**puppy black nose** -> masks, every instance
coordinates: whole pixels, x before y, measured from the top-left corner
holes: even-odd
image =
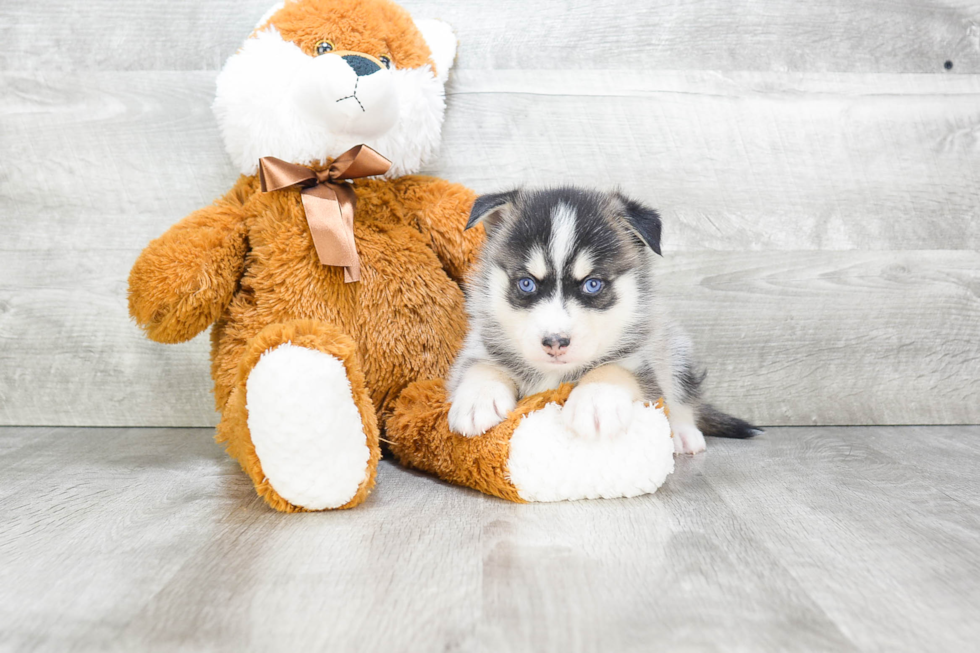
[[[570,338],[564,334],[548,334],[542,340],[542,347],[550,356],[557,356],[563,354],[567,349],[570,343]]]
[[[380,70],[380,66],[372,60],[360,55],[351,54],[341,56],[354,71],[358,77],[370,75]]]

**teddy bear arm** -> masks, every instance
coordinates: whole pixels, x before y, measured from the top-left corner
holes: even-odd
[[[136,261],[130,273],[128,298],[130,315],[152,340],[165,343],[176,343],[191,339],[215,321],[230,301],[242,274],[247,246],[244,203],[248,195],[244,177],[229,193],[211,205],[190,214],[148,245]]]
[[[458,283],[462,282],[469,268],[475,261],[484,238],[483,226],[478,226],[468,230],[464,229],[477,194],[465,186],[437,178],[416,175],[400,177],[394,185],[402,204],[411,216],[415,218],[423,234],[429,238],[433,249],[448,275]]]

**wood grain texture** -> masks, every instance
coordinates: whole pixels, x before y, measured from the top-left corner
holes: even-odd
[[[661,288],[676,319],[691,332],[698,354],[710,371],[706,388],[710,401],[759,424],[972,423],[980,421],[980,379],[975,365],[980,338],[980,254],[973,252],[849,252],[686,253],[670,256],[661,267]],[[4,388],[0,422],[10,424],[204,425],[214,423],[208,373],[208,343],[204,335],[184,345],[168,346],[147,342],[126,317],[125,278],[131,256],[106,257],[105,253],[6,252],[0,286],[0,388]]]
[[[10,232],[1,246],[6,250],[138,250],[183,216],[225,194],[238,176],[226,156],[210,106],[214,91],[214,73],[181,73],[98,73],[79,75],[0,75],[0,147],[4,157],[0,169],[0,211]]]
[[[377,489],[365,504],[352,512],[277,515],[256,499],[244,476],[204,429],[0,429],[5,476],[0,501],[0,650],[173,650],[597,651],[700,650],[731,651],[970,651],[980,635],[980,621],[972,608],[980,598],[980,494],[976,483],[963,483],[980,462],[979,427],[773,429],[753,441],[710,440],[707,455],[678,459],[677,470],[657,494],[628,500],[516,505],[441,483],[382,462]]]
[[[728,74],[685,72],[637,76],[617,71],[540,72],[502,71],[488,74],[460,72],[451,91],[442,157],[434,170],[484,192],[520,184],[576,183],[620,187],[664,211],[667,250],[936,249],[980,249],[980,76],[953,78],[924,75],[779,75],[750,73]]]
[[[970,0],[931,0],[920,2],[891,2],[887,0],[834,0],[812,3],[783,0],[757,0],[678,2],[673,0],[530,3],[519,0],[404,0],[403,5],[419,17],[439,17],[453,24],[461,43],[458,66],[463,69],[567,69],[726,70],[876,72],[908,73],[943,72],[944,61],[954,61],[953,72],[980,72],[980,5]],[[148,2],[89,2],[83,8],[71,0],[49,0],[31,3],[4,3],[0,8],[0,70],[217,70],[272,4],[272,0],[216,1],[176,0],[165,5]]]
[[[789,436],[750,444],[747,450],[717,446],[711,482],[751,536],[764,539],[768,548],[832,622],[848,624],[842,630],[860,650],[931,650],[939,644],[932,631],[936,612],[947,615],[949,643],[941,648],[967,651],[980,623],[973,606],[980,600],[980,546],[975,535],[980,527],[976,482],[965,493],[948,468],[963,470],[965,464],[976,464],[977,431],[975,427],[956,429],[794,429]],[[847,595],[862,597],[858,607],[840,599]],[[929,532],[924,538],[913,534],[927,523]],[[833,492],[813,491],[814,485],[834,488]],[[786,492],[773,492],[774,487],[786,488]],[[903,534],[899,541],[888,534]],[[928,603],[929,611],[917,607]]]
[[[664,282],[678,317],[690,330],[711,373],[710,394],[719,404],[763,424],[854,423],[956,423],[980,421],[975,364],[978,349],[977,254],[980,243],[980,171],[977,167],[980,84],[977,77],[675,73],[628,80],[618,73],[504,72],[458,75],[452,89],[443,156],[430,172],[488,191],[520,183],[544,184],[565,181],[622,187],[662,208],[666,220]],[[235,179],[209,110],[214,73],[103,73],[68,75],[0,75],[0,209],[6,229],[0,266],[0,423],[82,425],[213,425],[205,338],[173,348],[146,342],[126,318],[124,293],[127,271],[141,248],[172,223],[221,194]]]
[[[980,414],[975,397],[980,396],[977,354],[980,337],[980,255],[976,252],[774,252],[738,254],[701,252],[678,255],[665,262],[661,284],[678,321],[688,329],[710,374],[706,386],[708,398],[723,408],[762,424],[902,424],[979,423]]]
[[[635,78],[618,72],[491,72],[457,75],[451,88],[442,155],[428,171],[485,192],[522,184],[580,183],[622,188],[660,208],[665,216],[667,250],[934,249],[979,249],[980,240],[980,77],[807,75],[677,73]],[[183,216],[225,192],[235,179],[209,108],[213,92],[213,74],[163,72],[28,76],[0,74],[0,137],[4,156],[0,164],[0,207],[12,232],[4,248],[138,248]]]

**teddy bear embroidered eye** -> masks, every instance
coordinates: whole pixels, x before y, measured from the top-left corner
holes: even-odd
[[[363,502],[374,484],[380,452],[378,435],[387,428],[396,459],[449,480],[517,501],[536,498],[575,498],[577,490],[562,493],[568,480],[543,473],[556,466],[534,433],[545,417],[524,414],[542,398],[532,398],[511,419],[479,438],[464,439],[445,429],[446,404],[440,385],[465,337],[466,321],[461,284],[483,240],[483,227],[464,231],[476,195],[464,186],[416,174],[438,148],[445,106],[444,88],[457,43],[449,27],[437,21],[417,21],[390,0],[292,0],[271,9],[219,74],[213,108],[228,152],[241,175],[226,195],[175,224],[141,253],[129,276],[129,313],[152,340],[164,343],[184,342],[211,327],[211,369],[216,407],[222,413],[216,436],[251,479],[258,494],[272,507],[285,512],[350,508]],[[511,471],[539,489],[522,495],[511,478]],[[511,456],[511,438],[528,453]]]
[[[334,157],[359,143],[367,143],[392,161],[390,176],[417,172],[438,148],[445,105],[443,88],[455,55],[456,40],[448,24],[433,20],[414,21],[408,13],[393,3],[376,0],[300,0],[277,5],[260,22],[255,32],[225,65],[218,78],[214,109],[230,156],[243,175],[255,174],[260,157],[271,156],[293,162],[309,163]]]

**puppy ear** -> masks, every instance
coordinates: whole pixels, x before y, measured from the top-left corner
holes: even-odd
[[[616,197],[623,203],[624,211],[624,217],[635,236],[644,244],[649,247],[657,254],[662,256],[661,247],[662,221],[657,211],[620,193],[616,193]]]
[[[439,20],[431,19],[415,20],[415,24],[421,33],[432,54],[437,80],[445,84],[454,61],[457,47],[457,39],[449,24]]]
[[[469,229],[483,222],[488,234],[503,221],[505,209],[513,203],[517,194],[517,190],[500,193],[483,195],[477,198],[471,210],[469,219],[464,229]]]

